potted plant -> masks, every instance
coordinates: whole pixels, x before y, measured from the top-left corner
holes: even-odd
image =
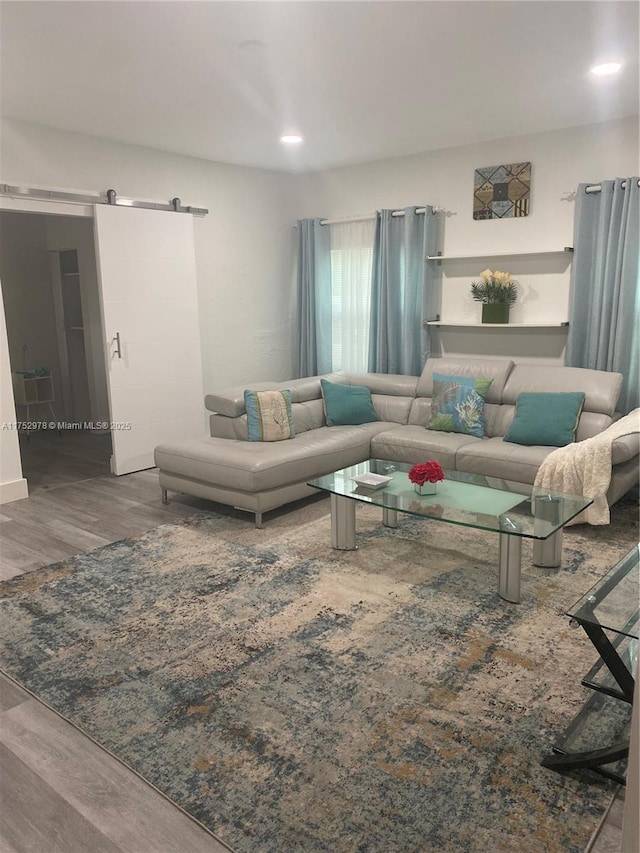
[[[482,323],[509,323],[509,308],[517,301],[517,283],[508,272],[494,271],[487,269],[481,273],[481,280],[471,284],[471,295],[474,300],[482,303]]]

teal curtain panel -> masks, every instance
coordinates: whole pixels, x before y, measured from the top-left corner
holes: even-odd
[[[599,192],[587,192],[588,184],[579,184],[577,194],[574,233],[574,255],[572,268],[569,309],[569,329],[566,356],[566,365],[621,372],[625,378],[618,406],[623,414],[640,406],[640,374],[639,361],[640,339],[640,290],[639,273],[640,231],[640,190],[637,176],[629,178],[603,181]]]

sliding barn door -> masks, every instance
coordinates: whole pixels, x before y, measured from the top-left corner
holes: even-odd
[[[199,325],[195,265],[193,223],[191,215],[117,206],[95,205],[96,248],[104,331],[107,349],[107,371],[113,447],[111,471],[118,475],[153,467],[153,450],[156,445],[167,440],[198,438],[204,435],[205,429]]]

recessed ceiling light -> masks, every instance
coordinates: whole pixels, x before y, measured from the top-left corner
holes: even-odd
[[[285,144],[298,144],[303,141],[303,137],[297,134],[287,134],[280,137],[280,141]]]
[[[593,74],[600,76],[604,76],[614,74],[618,72],[622,68],[620,63],[613,62],[611,63],[606,63],[594,66],[590,69]]]

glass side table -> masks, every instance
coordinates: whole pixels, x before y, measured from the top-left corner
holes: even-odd
[[[567,613],[573,625],[582,627],[601,657],[582,680],[582,684],[594,690],[593,694],[570,724],[562,740],[552,747],[553,753],[542,760],[542,766],[559,771],[580,768],[590,768],[624,785],[629,747],[629,734],[638,648],[640,616],[640,579],[639,546],[636,546],[602,578]]]

